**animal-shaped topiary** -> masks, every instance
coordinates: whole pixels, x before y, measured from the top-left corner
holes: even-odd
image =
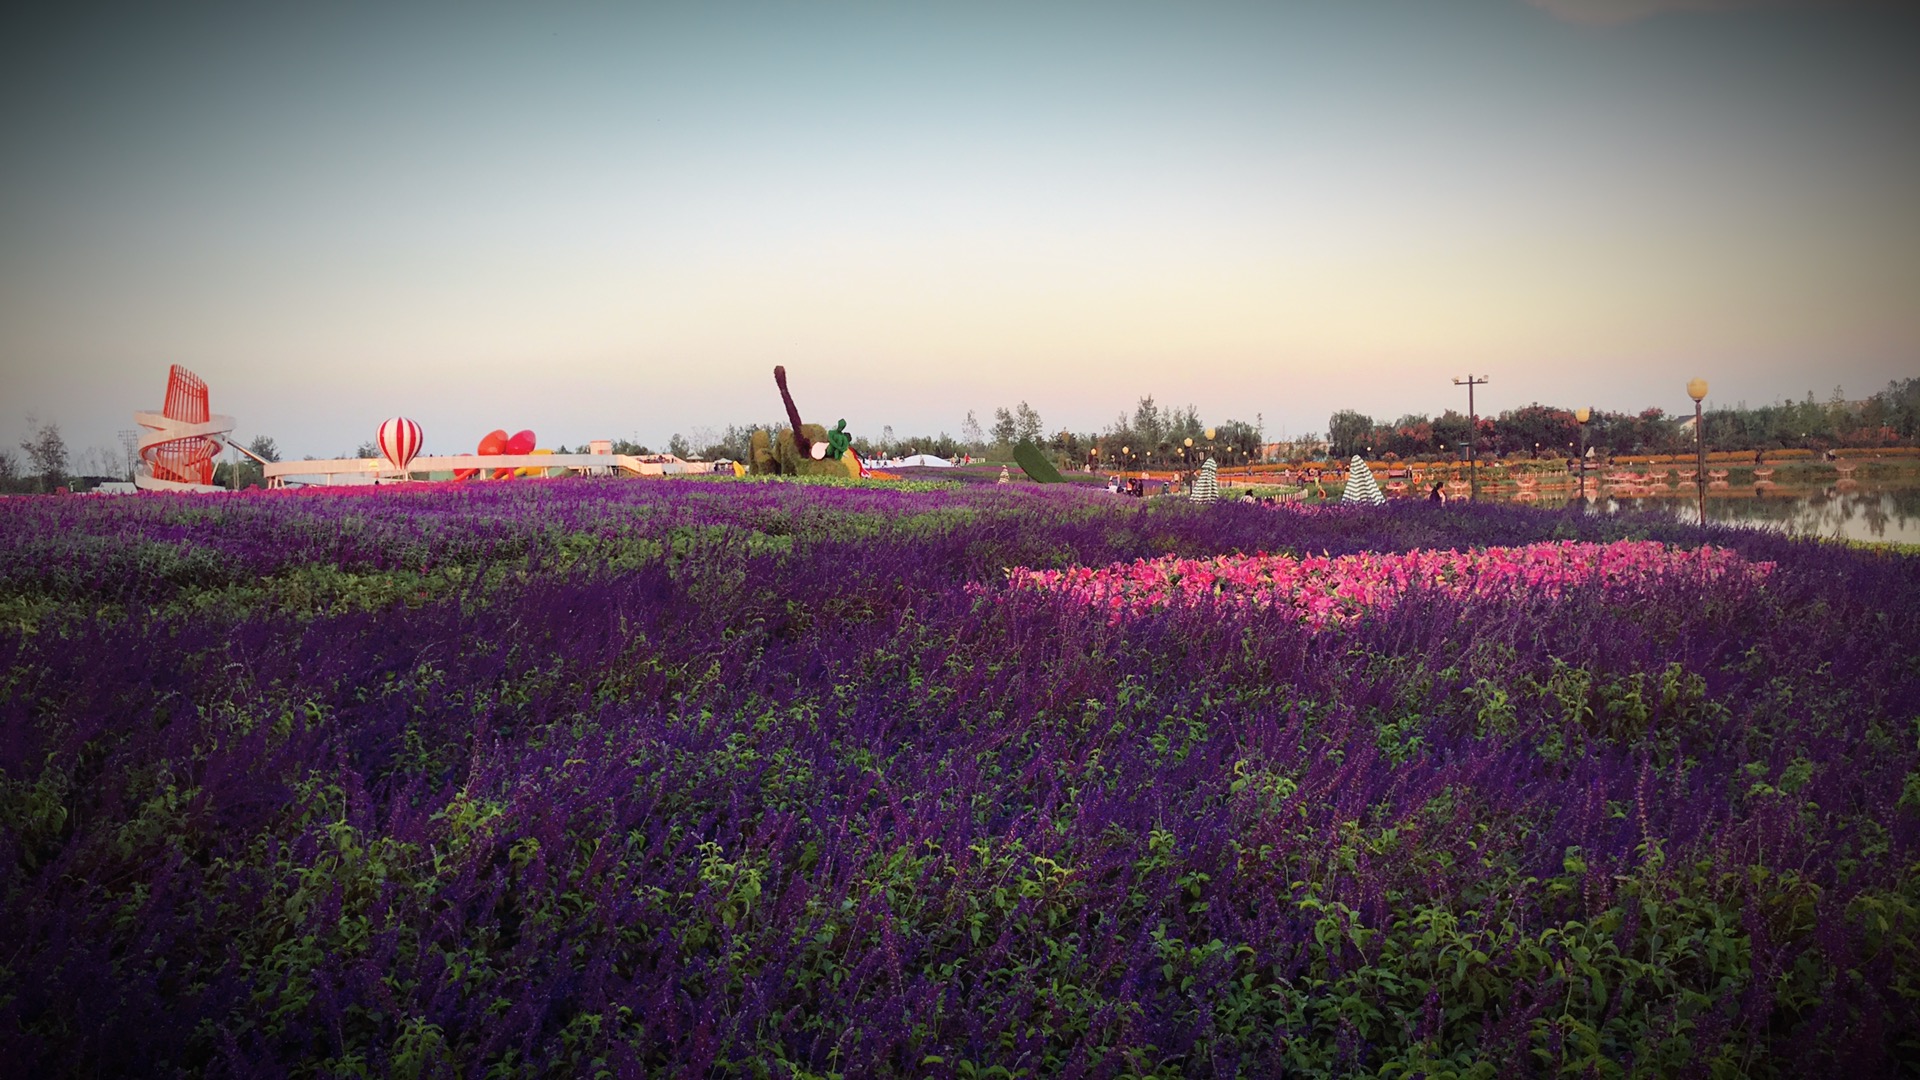
[[[767,475],[856,477],[863,474],[858,454],[850,449],[851,438],[845,431],[844,420],[831,432],[821,425],[803,423],[787,386],[784,366],[775,366],[774,376],[791,424],[790,428],[755,431],[751,438],[749,468],[754,474]]]

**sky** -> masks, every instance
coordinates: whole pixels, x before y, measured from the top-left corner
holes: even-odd
[[[1685,411],[1687,378],[1710,380],[1709,405],[1868,393],[1920,371],[1920,16],[1901,3],[1704,0],[1378,0],[1242,3],[970,3],[49,6],[0,42],[0,446],[15,447],[33,416],[60,424],[71,450],[114,445],[136,409],[158,409],[172,362],[197,371],[242,440],[265,433],[290,457],[346,453],[396,414],[420,421],[429,453],[465,452],[490,429],[535,429],[543,445],[685,433],[780,417],[770,368],[785,364],[803,417],[863,434],[958,432],[966,414],[1027,400],[1053,430],[1102,428],[1146,393],[1214,420],[1260,418],[1270,436],[1318,431],[1342,407],[1385,419],[1466,406],[1454,376],[1489,376],[1475,400],[1483,414],[1532,403]]]

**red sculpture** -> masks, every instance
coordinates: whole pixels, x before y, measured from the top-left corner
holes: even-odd
[[[515,456],[529,454],[535,448],[537,440],[534,432],[530,430],[522,430],[507,439],[502,453]],[[515,474],[513,469],[495,470],[494,479],[511,479]]]
[[[510,437],[504,429],[497,429],[484,436],[479,442],[475,452],[479,456],[524,455],[530,453],[536,445],[535,434],[529,430],[523,430]],[[492,471],[493,479],[507,479],[514,475],[513,468],[500,468]],[[455,478],[459,480],[469,479],[478,473],[479,469],[462,469],[456,471]]]
[[[165,487],[169,485],[211,485],[215,459],[222,448],[220,437],[232,429],[231,418],[213,416],[210,412],[208,387],[197,375],[178,365],[171,365],[162,413],[136,413],[136,421],[150,430],[140,441],[139,453],[146,470],[135,478],[143,487]]]

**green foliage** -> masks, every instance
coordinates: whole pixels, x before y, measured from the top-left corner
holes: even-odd
[[[1061,483],[1062,477],[1058,470],[1037,446],[1030,441],[1023,440],[1013,449],[1013,458],[1028,478],[1038,483]]]
[[[770,432],[756,431],[751,439],[749,467],[754,474],[763,475],[838,478],[852,477],[852,459],[829,454],[821,459],[815,459],[795,446],[790,427]],[[802,424],[801,435],[810,444],[829,444],[830,432],[819,424]]]

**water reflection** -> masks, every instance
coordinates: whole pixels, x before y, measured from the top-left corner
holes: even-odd
[[[1790,489],[1765,487],[1748,490],[1709,492],[1705,514],[1710,522],[1758,526],[1776,529],[1792,535],[1872,541],[1920,543],[1920,488],[1871,488],[1848,486]],[[1697,503],[1691,492],[1671,495],[1603,495],[1592,502],[1593,512],[1609,513],[1624,510],[1663,510],[1684,521],[1698,521]]]

